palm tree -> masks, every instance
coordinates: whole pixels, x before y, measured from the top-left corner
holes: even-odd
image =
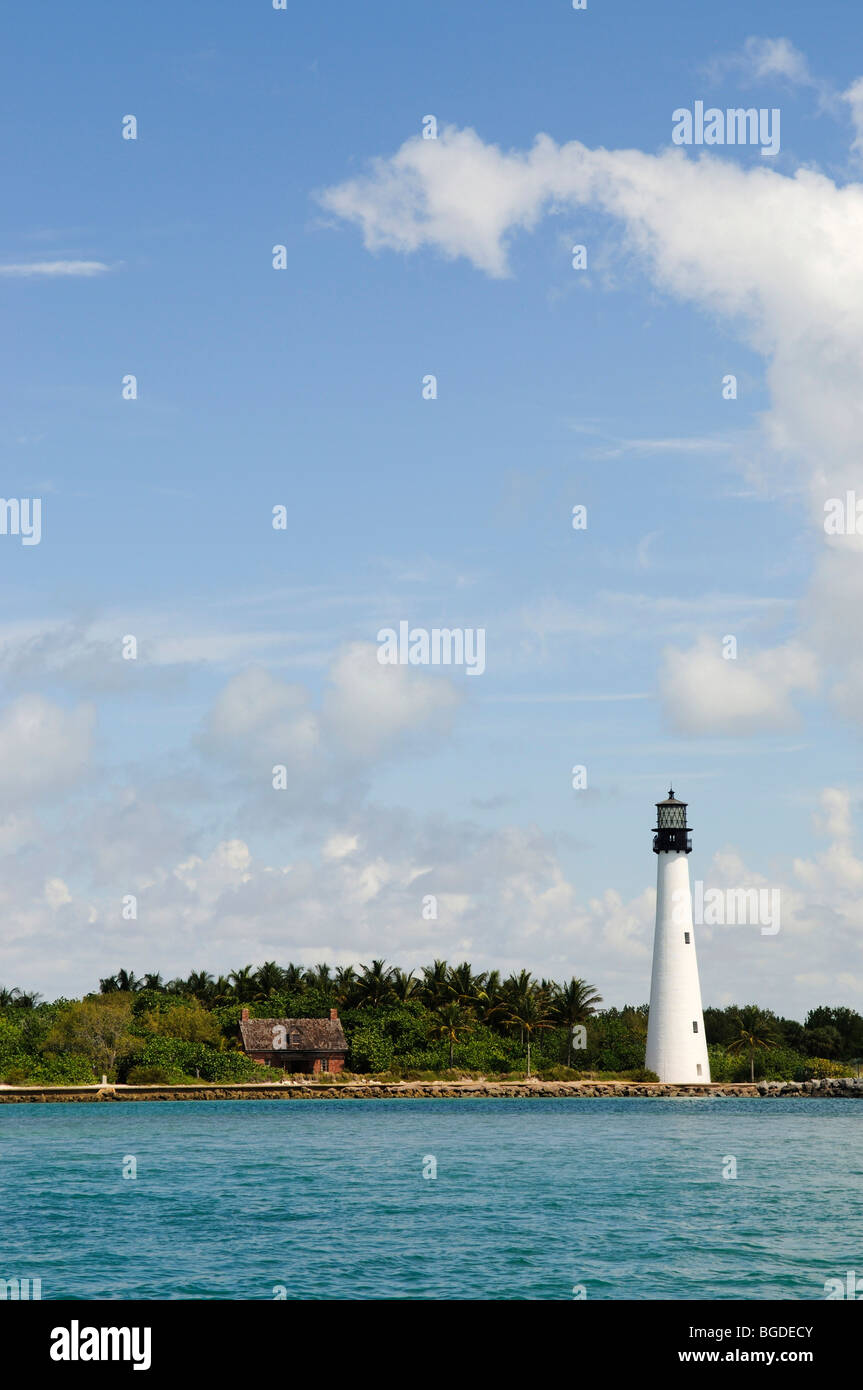
[[[477,1002],[484,994],[484,988],[487,977],[485,971],[475,976],[469,963],[465,962],[449,970],[447,982],[450,992],[459,1000],[463,1002]]]
[[[229,973],[228,979],[231,983],[233,995],[239,1003],[245,1003],[252,1002],[256,997],[258,990],[253,966],[249,965]]]
[[[553,1027],[547,998],[537,992],[524,995],[521,1003],[509,1007],[507,1021],[510,1027],[519,1027],[522,1041],[526,1039],[527,1049],[527,1076],[531,1076],[531,1042],[534,1033]]]
[[[27,1009],[31,1009],[35,1008],[42,998],[41,994],[31,990],[31,992],[18,992],[18,995],[14,1002],[16,1008]]]
[[[211,989],[210,998],[213,1004],[224,1004],[231,1000],[233,992],[230,980],[224,976],[219,976],[217,980],[213,982]]]
[[[572,1056],[572,1031],[577,1025],[586,1024],[591,1015],[597,1012],[596,1006],[603,1002],[601,997],[595,992],[595,988],[579,977],[574,977],[557,994],[553,1002],[554,1017],[568,1028],[567,1067],[571,1066]]]
[[[184,985],[184,990],[202,1002],[207,1002],[212,998],[214,983],[212,975],[205,971],[193,971],[189,976]]]
[[[254,979],[260,993],[265,999],[270,997],[282,988],[284,980],[284,970],[273,961],[265,961],[255,974]]]
[[[512,975],[506,980],[501,988],[501,1000],[506,1012],[511,1015],[513,1009],[517,1012],[528,1007],[531,999],[536,995],[538,986],[529,971],[523,970],[518,976]],[[524,1043],[524,1035],[523,1030],[520,1036],[520,1043]]]
[[[150,990],[161,992],[165,991],[165,986],[162,977],[160,973],[147,973],[144,977],[143,988]]]
[[[16,987],[8,988],[0,986],[0,1008],[8,1007],[16,1003],[21,994],[20,989]]]
[[[434,1027],[435,1036],[444,1038],[448,1041],[449,1049],[449,1068],[453,1067],[454,1046],[473,1026],[469,1013],[459,1004],[453,1001],[445,1004],[438,1010],[436,1023]]]
[[[400,969],[396,968],[392,971],[391,980],[391,987],[394,998],[402,1002],[406,1002],[417,997],[420,991],[421,986],[413,971],[406,973]]]
[[[332,969],[328,963],[319,963],[312,969],[307,969],[304,973],[304,981],[309,987],[316,988],[324,992],[331,992],[334,983]]]
[[[357,999],[360,1004],[371,1005],[376,1007],[392,998],[392,968],[386,966],[384,960],[373,960],[370,966],[361,966],[362,973],[357,982]]]
[[[486,977],[484,988],[475,1005],[477,1014],[481,1021],[488,1025],[499,1024],[501,1014],[505,1006],[502,995],[502,985],[499,970],[491,970]]]
[[[353,966],[337,967],[334,984],[336,1002],[343,1008],[349,1007],[352,1000],[354,999],[357,985],[357,975]]]
[[[135,976],[134,972],[120,969],[115,978],[118,991],[130,993],[137,992],[144,987],[144,981]]]
[[[445,960],[435,960],[432,966],[426,966],[422,968],[423,980],[421,988],[422,997],[427,1006],[433,1009],[443,1002],[449,996],[448,982],[449,968]]]
[[[286,993],[302,993],[306,987],[305,973],[302,967],[289,963],[283,970],[282,988]]]
[[[749,1051],[751,1083],[754,1083],[754,1057],[757,1049],[772,1050],[777,1046],[778,1040],[774,1016],[769,1011],[764,1011],[753,1005],[743,1009],[735,1018],[734,1023],[739,1029],[738,1035],[726,1044],[726,1051],[734,1053]]]
[[[105,994],[116,992],[120,989],[116,976],[110,976],[99,980],[100,993]]]

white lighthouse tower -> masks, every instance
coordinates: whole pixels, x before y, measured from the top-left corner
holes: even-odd
[[[657,804],[657,821],[652,848],[657,855],[657,898],[646,1056],[646,1067],[655,1072],[664,1083],[710,1082],[710,1077],[692,919],[692,905],[687,854],[691,852],[691,836],[686,821],[686,804],[675,799],[672,788],[667,799]]]

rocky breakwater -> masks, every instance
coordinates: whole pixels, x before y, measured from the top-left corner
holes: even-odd
[[[132,1101],[234,1100],[309,1100],[525,1098],[714,1098],[737,1097],[786,1099],[807,1097],[849,1099],[863,1099],[863,1078],[834,1078],[801,1082],[717,1083],[676,1085],[653,1082],[618,1082],[588,1081],[572,1082],[514,1081],[413,1082],[383,1083],[374,1081],[322,1084],[304,1080],[285,1083],[243,1083],[204,1085],[95,1086],[41,1087],[0,1086],[0,1103],[54,1102],[117,1103]]]

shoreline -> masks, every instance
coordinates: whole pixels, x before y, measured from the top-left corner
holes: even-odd
[[[0,1086],[0,1103],[73,1103],[193,1100],[299,1100],[322,1099],[351,1100],[375,1099],[528,1098],[688,1098],[709,1096],[717,1098],[774,1098],[823,1097],[863,1099],[863,1078],[833,1078],[806,1082],[702,1083],[675,1085],[658,1082],[541,1081],[491,1082],[486,1081],[316,1084],[308,1082],[271,1082],[153,1085],[94,1084],[86,1086]]]

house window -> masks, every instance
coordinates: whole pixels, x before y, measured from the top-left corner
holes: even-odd
[[[697,1064],[697,1075],[700,1076],[702,1075],[702,1068],[701,1064]]]
[[[690,944],[690,935],[689,931],[684,933],[685,944]]]
[[[290,1033],[290,1042],[291,1046],[299,1046],[300,1042],[300,1033],[295,1031]]]
[[[320,1062],[320,1072],[329,1072],[330,1068],[328,1058],[322,1058]]]

